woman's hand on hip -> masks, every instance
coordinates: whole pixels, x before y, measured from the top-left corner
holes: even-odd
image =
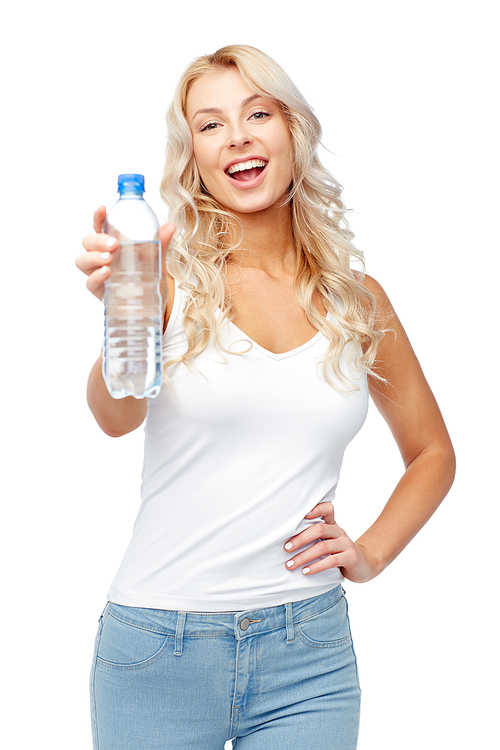
[[[286,552],[294,552],[308,544],[313,545],[307,549],[298,553],[287,561],[286,565],[289,570],[294,571],[302,566],[302,574],[311,575],[332,568],[339,568],[344,577],[355,582],[364,582],[373,578],[380,572],[366,548],[352,541],[335,521],[333,505],[328,502],[321,502],[304,518],[308,520],[315,518],[323,518],[324,523],[317,523],[313,524],[289,540],[284,546]],[[324,559],[318,560],[319,556]]]

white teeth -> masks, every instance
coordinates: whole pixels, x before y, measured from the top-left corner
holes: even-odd
[[[267,162],[260,160],[255,159],[245,162],[235,164],[228,168],[227,172],[230,174],[240,171],[246,170],[257,167],[265,167]]]

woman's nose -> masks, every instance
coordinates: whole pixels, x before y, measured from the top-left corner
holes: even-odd
[[[248,145],[252,142],[251,136],[246,132],[244,128],[238,127],[233,127],[228,134],[228,144],[229,148],[238,148],[243,146]]]

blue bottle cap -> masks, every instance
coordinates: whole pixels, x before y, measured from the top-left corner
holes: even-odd
[[[145,188],[144,176],[140,174],[129,174],[122,174],[118,176],[118,191],[120,194],[124,192],[144,192]]]

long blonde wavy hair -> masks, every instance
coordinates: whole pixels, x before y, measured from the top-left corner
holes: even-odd
[[[340,355],[346,347],[350,362],[359,371],[376,375],[372,369],[381,332],[375,331],[375,304],[373,296],[363,285],[364,267],[363,254],[352,245],[353,234],[348,227],[345,207],[341,199],[342,187],[320,162],[317,151],[321,136],[321,127],[313,111],[288,76],[274,60],[252,46],[236,45],[222,48],[213,54],[200,57],[190,64],[180,79],[167,114],[168,140],[160,193],[170,210],[170,218],[177,226],[176,235],[169,248],[167,270],[188,294],[183,323],[188,345],[185,355],[165,364],[165,373],[174,362],[183,362],[191,369],[195,369],[193,360],[212,342],[220,348],[218,336],[221,329],[235,314],[225,278],[225,270],[232,253],[241,242],[229,246],[230,228],[237,220],[209,194],[202,183],[193,154],[193,139],[186,117],[186,101],[192,82],[210,72],[236,67],[247,85],[257,93],[276,102],[288,125],[292,137],[293,177],[287,200],[291,208],[293,234],[297,256],[294,286],[297,299],[312,326],[327,337],[329,345],[322,364],[324,377],[336,390],[351,391],[359,389],[340,369]],[[325,319],[312,300],[316,292],[330,316]],[[352,271],[352,261],[360,263],[362,271]],[[331,367],[336,378],[330,377]]]

